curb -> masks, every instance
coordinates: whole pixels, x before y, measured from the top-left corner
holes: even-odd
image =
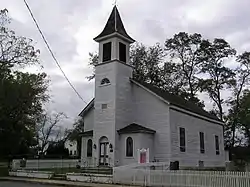
[[[71,185],[65,184],[61,183],[63,184],[49,182],[45,181],[41,181],[31,180],[20,179],[16,178],[18,179],[1,178],[0,177],[0,181],[4,181],[19,182],[23,183],[38,184],[45,185],[60,186],[64,186],[75,187],[79,187],[79,185]],[[84,186],[83,184],[82,186]]]
[[[21,179],[15,178],[17,179],[4,178],[0,178],[0,181],[5,181],[18,182],[34,184],[48,185],[55,186],[59,186],[76,187],[80,187],[78,186],[87,187],[92,187],[92,186],[94,187],[94,185],[91,185],[91,183],[87,184],[86,183],[78,184],[72,184],[62,183],[64,182],[68,182],[63,180],[62,181],[62,182],[53,181],[49,181],[35,180],[27,180],[23,178]]]
[[[128,187],[128,185],[110,184],[92,183],[76,182],[76,184],[75,184],[70,183],[75,181],[68,182],[70,181],[62,180],[58,181],[54,180],[45,180],[41,179],[41,180],[32,179],[20,178],[16,177],[14,178],[4,177],[0,177],[0,181],[4,181],[19,182],[25,183],[38,184],[46,185],[57,186],[77,187]]]

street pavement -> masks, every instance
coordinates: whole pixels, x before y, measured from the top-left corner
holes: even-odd
[[[54,186],[49,185],[35,184],[22,182],[18,182],[4,181],[0,181],[0,187],[56,187]]]
[[[25,178],[17,177],[0,177],[0,187],[57,187],[55,186],[60,187],[123,187],[124,185],[105,184],[93,183],[89,183],[73,181],[60,180],[44,179]],[[134,186],[129,186],[132,187]]]

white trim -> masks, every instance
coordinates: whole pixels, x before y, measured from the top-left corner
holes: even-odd
[[[188,110],[178,107],[174,105],[170,105],[172,104],[160,96],[148,89],[139,83],[135,81],[132,78],[131,80],[132,82],[144,89],[164,102],[165,103],[172,106],[171,107],[171,108],[176,109],[180,111],[182,111],[191,115],[201,118],[205,120],[208,120],[215,123],[220,123],[218,124],[224,125],[224,123],[219,121],[217,121],[213,119],[203,116],[193,112],[191,112]]]
[[[109,38],[117,36],[125,40],[125,41],[129,41],[127,42],[132,43],[136,41],[134,40],[132,40],[122,35],[117,32],[115,32],[109,35],[105,36],[104,36],[100,38],[96,38],[95,41],[98,42],[102,42],[100,41],[105,40]]]
[[[109,84],[105,84],[99,85],[99,87],[103,87],[111,85],[111,83],[107,83]]]
[[[129,67],[134,68],[133,66],[127,63],[123,62],[118,59],[114,59],[109,61],[99,63],[95,65],[95,67],[98,66],[106,64],[113,62],[118,62]]]

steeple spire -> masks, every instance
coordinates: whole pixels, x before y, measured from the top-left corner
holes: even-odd
[[[111,35],[119,35],[130,42],[131,43],[133,43],[135,40],[130,37],[127,33],[122,22],[119,12],[116,5],[115,5],[107,22],[103,30],[98,36],[93,39],[96,41],[100,41]]]

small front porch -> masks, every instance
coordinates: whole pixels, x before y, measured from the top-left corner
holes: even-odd
[[[81,168],[108,168],[114,165],[111,158],[111,154],[113,153],[113,145],[111,144],[106,136],[102,136],[98,141],[95,141],[98,143],[92,143],[94,142],[93,137],[93,131],[87,131],[83,133],[82,134],[82,143],[81,162]]]

